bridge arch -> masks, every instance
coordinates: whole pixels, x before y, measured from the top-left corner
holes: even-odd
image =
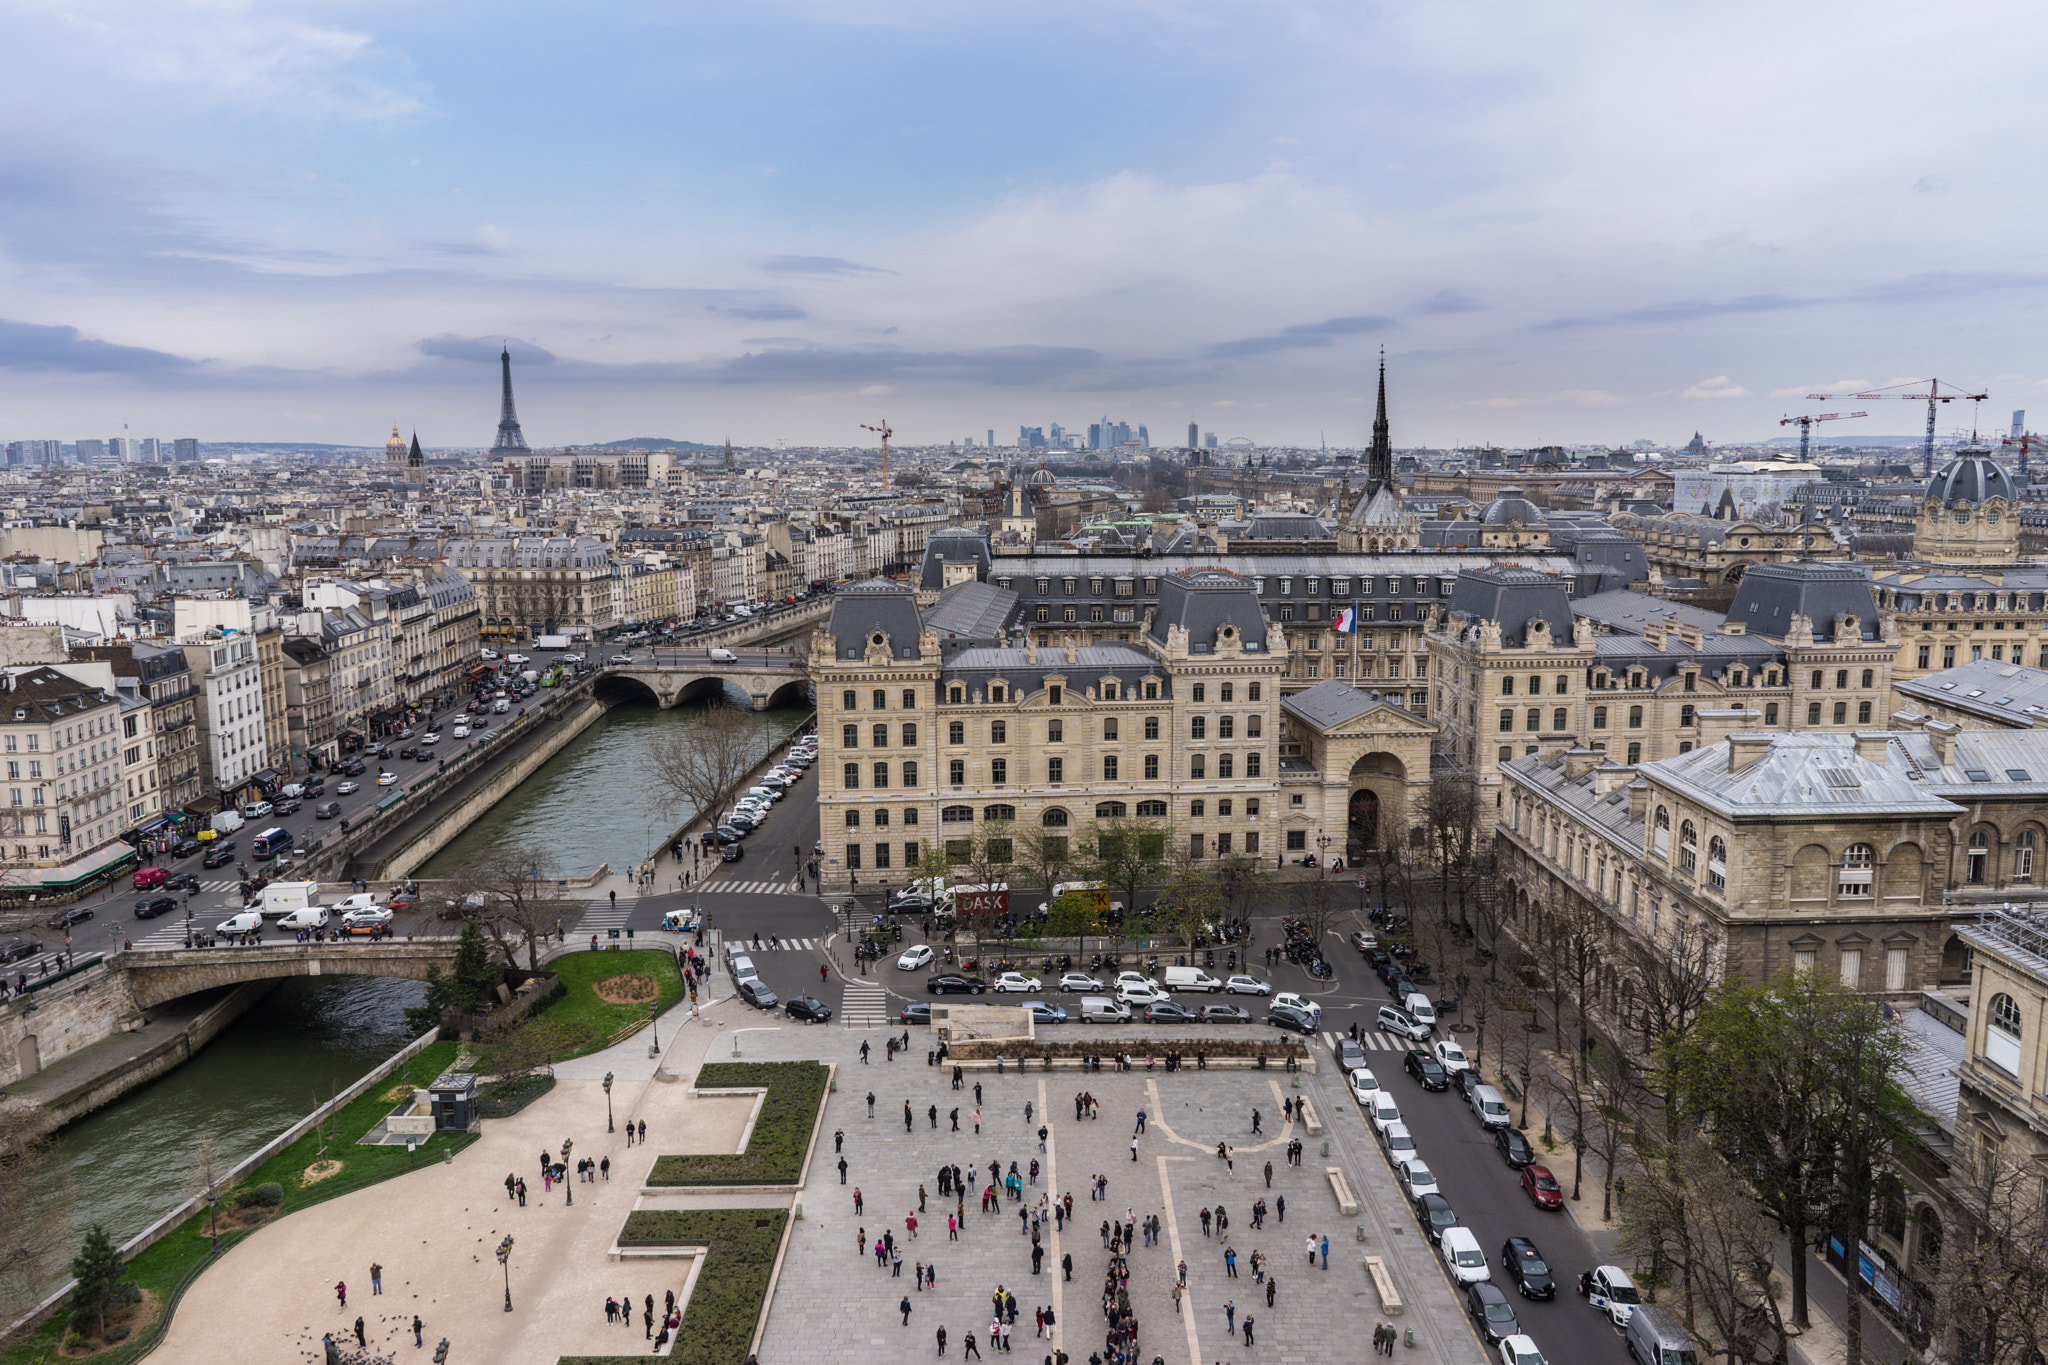
[[[641,678],[629,673],[609,671],[600,675],[593,683],[592,690],[594,698],[607,703],[629,703],[652,702],[659,705],[661,698],[654,688]]]
[[[771,709],[785,705],[810,705],[813,697],[812,685],[808,679],[796,679],[783,684],[770,694],[767,705]]]
[[[338,975],[398,977],[424,981],[429,967],[438,965],[444,973],[453,969],[454,939],[426,941],[291,943],[207,949],[130,950],[117,959],[137,1008],[146,1009],[199,991],[255,981],[307,976]]]

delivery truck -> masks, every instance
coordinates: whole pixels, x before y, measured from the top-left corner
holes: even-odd
[[[313,881],[284,881],[271,883],[264,888],[261,910],[265,918],[277,918],[317,905],[318,883]]]

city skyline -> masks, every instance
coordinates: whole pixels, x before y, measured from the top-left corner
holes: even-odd
[[[527,439],[538,448],[663,432],[694,441],[845,446],[884,413],[909,446],[1047,422],[1050,412],[1148,423],[1159,446],[1187,424],[1264,444],[1364,446],[1376,348],[1388,347],[1395,440],[1403,446],[1766,439],[1808,393],[1934,376],[1990,391],[1988,429],[2048,384],[2048,360],[2027,324],[2048,285],[2019,167],[2042,139],[2022,55],[2044,20],[2018,4],[1975,3],[1868,24],[1846,5],[1651,16],[1598,4],[1557,12],[1388,14],[1335,6],[869,7],[814,2],[721,14],[504,12],[484,30],[457,15],[355,6],[106,8],[88,25],[25,9],[0,12],[0,35],[24,62],[0,160],[0,438],[75,438],[81,431],[200,430],[204,439],[371,444],[395,420],[437,448],[490,446],[501,345],[516,365]],[[1917,415],[1904,403],[1856,424],[1856,435],[1914,435]],[[1982,52],[1955,42],[1961,32],[2002,35]]]

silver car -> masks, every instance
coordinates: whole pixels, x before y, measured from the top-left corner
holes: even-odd
[[[1245,974],[1233,974],[1226,980],[1224,988],[1227,993],[1246,994],[1260,996],[1269,996],[1272,992],[1272,985]]]
[[[1369,1064],[1364,1049],[1357,1043],[1348,1038],[1338,1039],[1335,1050],[1336,1058],[1342,1071],[1347,1073],[1367,1069]]]

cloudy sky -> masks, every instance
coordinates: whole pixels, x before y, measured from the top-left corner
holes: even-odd
[[[1363,443],[1378,349],[1388,354],[1397,444],[1761,439],[1789,412],[1866,407],[1863,433],[1917,432],[1925,410],[1906,403],[1806,403],[1805,393],[1931,376],[1990,389],[1987,426],[2048,400],[2044,328],[2042,10],[2015,1],[1602,4],[1207,3],[1202,0],[759,0],[746,4],[389,3],[384,0],[0,0],[0,437],[169,436],[378,444],[394,420],[437,447],[488,444],[496,418],[496,353],[510,339],[528,438],[550,445],[647,435],[713,441],[853,444],[885,416],[909,443],[1111,415],[1177,442],[1187,423],[1264,443]]]

